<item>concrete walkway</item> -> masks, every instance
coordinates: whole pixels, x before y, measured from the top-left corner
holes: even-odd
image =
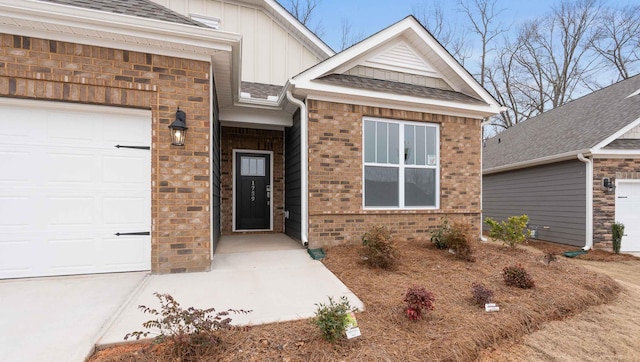
[[[0,281],[0,361],[42,362],[83,361],[93,349],[96,339],[104,332],[103,328],[146,277],[146,273],[125,273],[82,276],[4,280]]]
[[[112,324],[97,341],[97,345],[102,345],[122,342],[125,334],[137,330],[143,330],[142,323],[153,318],[139,311],[138,305],[158,307],[158,302],[153,293],[169,293],[185,308],[192,306],[198,308],[216,308],[216,310],[236,309],[253,310],[249,315],[231,315],[234,324],[251,325],[293,320],[312,317],[316,309],[315,303],[326,302],[328,296],[336,297],[347,296],[353,306],[363,309],[363,304],[348,288],[319,261],[312,260],[304,247],[283,235],[258,235],[225,237],[221,240],[213,259],[212,272],[163,275],[150,275],[116,317]]]

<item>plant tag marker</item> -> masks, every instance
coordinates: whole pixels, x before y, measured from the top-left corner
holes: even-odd
[[[485,311],[488,312],[496,312],[500,310],[499,306],[498,306],[494,303],[486,303],[485,306]]]
[[[348,340],[356,337],[361,336],[361,333],[357,323],[356,317],[354,312],[350,312],[347,316],[348,320],[348,322],[346,326],[345,331]]]

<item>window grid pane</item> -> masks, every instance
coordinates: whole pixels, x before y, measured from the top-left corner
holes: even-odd
[[[387,148],[388,148],[387,123],[381,122],[377,122],[376,127],[376,163],[387,163],[387,155],[388,157]]]

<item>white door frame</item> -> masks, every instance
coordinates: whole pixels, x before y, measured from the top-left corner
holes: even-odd
[[[232,212],[232,232],[250,232],[273,231],[273,215],[274,193],[275,189],[273,183],[274,162],[273,151],[244,149],[233,149],[232,152]],[[240,230],[236,230],[236,180],[237,172],[236,157],[237,153],[264,154],[270,154],[270,166],[269,183],[271,186],[271,195],[269,205],[270,221],[270,225],[269,229],[262,229]]]
[[[616,178],[615,182],[616,188],[615,195],[614,195],[616,202],[614,208],[614,222],[618,222],[618,214],[617,216],[618,208],[617,198],[618,196],[618,191],[621,183],[624,184],[640,184],[640,180],[638,179],[618,179]],[[627,250],[623,248],[625,247],[621,247],[621,251],[625,251],[635,252],[635,250]],[[623,246],[624,244],[624,236],[622,240]]]

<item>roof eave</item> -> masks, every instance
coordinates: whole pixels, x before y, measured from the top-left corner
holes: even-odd
[[[425,112],[478,119],[482,119],[499,113],[499,108],[493,105],[481,103],[476,104],[442,100],[388,93],[368,90],[349,88],[334,85],[324,84],[320,84],[316,82],[291,82],[294,94],[306,98],[344,103],[382,107],[407,110],[421,112]]]
[[[560,154],[553,155],[514,163],[506,165],[498,166],[486,169],[483,169],[482,174],[485,175],[510,171],[531,167],[554,163],[557,162],[569,160],[576,158],[580,154],[586,157],[592,155],[592,149],[583,149],[585,150],[572,151]]]

